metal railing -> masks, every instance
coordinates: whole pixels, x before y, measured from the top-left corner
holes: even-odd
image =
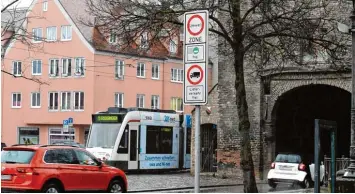
[[[336,168],[335,172],[336,172],[343,169],[347,168],[350,164],[350,158],[345,158],[344,154],[341,158],[336,158],[336,162],[335,166]],[[324,159],[325,177],[325,181],[327,182],[330,178],[331,162],[331,158],[324,155]]]

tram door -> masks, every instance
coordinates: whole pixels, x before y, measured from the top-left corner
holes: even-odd
[[[128,169],[131,170],[138,169],[138,149],[139,151],[138,142],[138,123],[130,123],[129,126],[129,152]]]

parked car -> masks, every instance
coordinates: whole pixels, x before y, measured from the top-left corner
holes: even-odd
[[[84,191],[127,192],[127,179],[125,173],[121,170],[117,168],[109,166],[101,162],[89,152],[84,149],[73,146],[55,145],[17,145],[4,148],[1,157],[2,166],[1,179],[1,192],[20,192],[24,191],[37,192],[56,192]]]
[[[76,146],[81,148],[85,148],[85,147],[84,145],[77,142],[71,141],[57,141],[51,144],[54,145],[65,145]]]
[[[3,148],[7,147],[7,145],[5,143],[1,142],[1,150],[2,152]]]
[[[270,187],[275,188],[278,183],[289,183],[293,184],[296,183],[300,185],[304,188],[309,188],[313,185],[314,179],[314,164],[310,164],[302,159],[302,157],[298,154],[294,154],[282,153],[278,154],[275,160],[271,165],[271,169],[269,170],[268,177],[268,183]],[[324,166],[325,165],[321,164],[320,169],[320,186],[324,183],[325,176],[324,175]]]

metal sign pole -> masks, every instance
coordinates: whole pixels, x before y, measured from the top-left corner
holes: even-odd
[[[319,175],[320,171],[319,173],[320,166],[319,161],[319,120],[317,119],[315,119],[315,123],[314,140],[314,163],[315,161],[314,168],[315,171],[314,176],[314,193],[320,193]]]
[[[200,191],[200,107],[198,104],[195,109],[195,130],[195,182],[194,187],[195,193],[199,193]]]
[[[335,193],[336,176],[335,169],[336,157],[335,159],[336,153],[335,153],[336,148],[335,150],[336,142],[336,132],[334,129],[331,133],[331,193]]]

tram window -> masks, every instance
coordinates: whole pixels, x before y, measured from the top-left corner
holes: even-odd
[[[146,149],[146,153],[149,154],[172,154],[173,129],[170,127],[151,126],[147,126],[147,130]]]
[[[123,132],[122,136],[119,146],[117,150],[117,153],[128,153],[128,127],[126,127],[124,133]]]
[[[190,154],[191,150],[191,128],[187,128],[187,134],[186,138],[187,136],[186,141],[186,154]]]

